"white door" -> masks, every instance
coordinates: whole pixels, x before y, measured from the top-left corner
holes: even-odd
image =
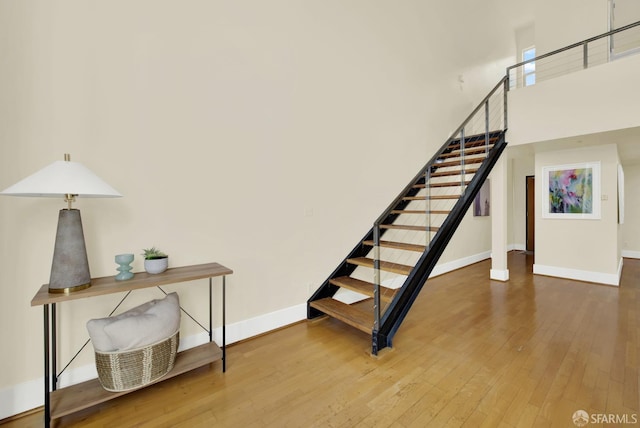
[[[621,28],[635,22],[640,21],[640,0],[610,0],[611,9],[610,16],[610,26],[611,30]],[[640,26],[616,34],[610,38],[610,52],[613,59],[617,57],[640,51]]]

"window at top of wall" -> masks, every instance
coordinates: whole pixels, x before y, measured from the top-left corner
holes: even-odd
[[[533,61],[523,65],[523,76],[524,86],[529,86],[535,84],[536,80],[535,69],[535,61]],[[529,47],[531,48],[524,49],[522,55],[522,61],[527,61],[535,58],[536,54],[535,47]]]

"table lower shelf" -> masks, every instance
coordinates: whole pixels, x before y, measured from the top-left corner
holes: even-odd
[[[95,379],[53,391],[50,396],[51,404],[51,420],[64,416],[141,389],[152,384],[160,382],[221,359],[223,354],[221,350],[216,343],[210,342],[184,351],[177,354],[174,367],[168,374],[152,383],[133,390],[118,392],[109,392],[102,387],[98,379]]]

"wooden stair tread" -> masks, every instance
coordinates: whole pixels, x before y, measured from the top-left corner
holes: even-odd
[[[437,232],[439,228],[434,226],[420,226],[410,225],[390,224],[384,224],[379,226],[380,228],[387,229],[406,230],[419,231],[426,231],[427,229],[432,232]]]
[[[401,199],[405,200],[409,200],[418,201],[429,199],[434,200],[440,200],[459,199],[461,195],[433,195],[429,197],[428,198],[424,196],[412,196],[404,197]]]
[[[429,211],[423,210],[393,210],[389,213],[394,214],[420,214],[424,215],[429,214],[443,214],[447,215],[451,212],[448,210],[433,210]]]
[[[476,147],[480,146],[485,145],[485,135],[475,135],[477,136],[465,137],[465,148]],[[460,150],[460,140],[456,138],[448,147],[449,149],[454,150]],[[500,138],[498,136],[494,136],[489,138],[490,145],[494,143]]]
[[[456,176],[464,174],[474,174],[478,171],[477,167],[476,169],[455,170],[447,171],[441,171],[433,172],[429,175],[432,177],[455,176]]]
[[[367,296],[372,297],[374,296],[374,290],[375,284],[347,276],[343,276],[341,277],[333,278],[329,280],[331,284],[354,291]],[[397,291],[380,285],[380,300],[389,303],[393,298],[396,292]]]
[[[428,187],[434,188],[449,187],[457,187],[461,186],[461,181],[455,181],[453,182],[431,183],[430,183]],[[415,188],[422,189],[427,187],[425,183],[421,183],[413,186]],[[467,180],[463,183],[468,186],[471,182],[471,180]]]
[[[363,311],[354,306],[346,304],[332,298],[325,298],[310,302],[310,306],[326,314],[362,331],[371,335],[373,327],[373,313]]]
[[[403,250],[418,252],[424,252],[426,249],[426,245],[412,244],[402,242],[390,241],[380,241],[380,245],[381,247],[398,249]],[[374,246],[374,240],[364,240],[363,245]]]
[[[462,164],[462,160],[457,160],[455,161],[446,161],[438,163],[438,162],[434,163],[432,167],[436,168],[449,167],[458,166]],[[472,164],[481,163],[486,159],[483,157],[475,157],[477,158],[465,159],[465,164]]]
[[[487,148],[484,144],[481,146],[470,147],[466,146],[464,151],[464,155],[467,156],[483,154],[487,153]],[[444,153],[440,155],[441,158],[458,157],[462,156],[462,152],[459,148],[450,152]],[[489,151],[493,147],[493,143],[488,145]]]
[[[380,270],[394,273],[404,275],[409,275],[413,268],[413,266],[411,266],[380,260]],[[365,267],[374,268],[374,260],[369,258],[363,257],[359,257],[357,258],[346,259],[348,263],[357,265]]]

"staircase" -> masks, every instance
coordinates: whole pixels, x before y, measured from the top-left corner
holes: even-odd
[[[372,354],[377,354],[380,349],[392,346],[392,339],[473,201],[506,146],[506,94],[508,79],[503,78],[381,215],[370,230],[311,297],[308,301],[307,315],[309,319],[326,315],[337,319],[372,336]]]

